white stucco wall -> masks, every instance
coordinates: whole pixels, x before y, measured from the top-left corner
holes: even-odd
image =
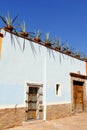
[[[69,102],[71,101],[70,76],[70,72],[75,72],[76,74],[79,70],[81,74],[85,75],[85,62],[79,60],[71,57],[52,50],[40,45],[36,43],[31,42],[22,38],[15,36],[12,35],[8,33],[6,33],[3,39],[2,54],[2,56],[0,62],[0,105],[17,104],[24,104],[25,96],[25,82],[32,83],[38,83],[43,84],[43,92],[44,90],[43,97],[43,102],[47,104],[52,104]],[[56,96],[55,92],[55,88],[56,84],[60,84],[59,96]],[[25,47],[24,51],[21,51],[20,46],[22,49],[25,42]],[[46,95],[45,93],[46,91]]]
[[[12,35],[8,33],[6,33],[3,39],[2,50],[2,56],[0,62],[0,88],[4,87],[3,88],[3,90],[1,88],[2,91],[0,91],[0,96],[1,100],[0,104],[2,105],[7,104],[18,104],[16,103],[24,104],[25,96],[24,92],[26,82],[31,83],[38,83],[43,84],[44,78],[44,74],[43,76],[44,70],[44,58],[45,50],[46,48],[43,49],[43,47],[39,45],[29,41],[22,38],[17,37]],[[25,47],[24,51],[20,49],[19,44],[23,49],[23,45],[25,42]],[[20,97],[21,99],[19,102],[18,99]],[[19,95],[16,93],[19,93],[20,96],[18,96],[15,95]],[[16,89],[17,90],[13,92],[14,89]],[[3,91],[4,91],[4,94],[2,94],[2,92]],[[7,92],[7,88],[8,90],[10,92]],[[13,98],[15,99],[13,102]],[[11,96],[12,94],[13,96],[13,97]],[[11,38],[12,36],[12,40]],[[15,47],[14,45],[15,43]],[[7,102],[4,102],[5,101]]]
[[[82,61],[66,55],[64,54],[62,54],[58,52],[53,51],[53,52],[50,57],[48,55],[47,58],[47,70],[46,68],[47,72],[47,78],[46,76],[47,84],[47,88],[46,92],[47,98],[46,96],[47,104],[54,104],[63,103],[67,103],[71,102],[71,81],[70,72],[78,73],[79,70],[81,74],[85,75],[85,62]],[[59,94],[57,97],[55,92],[56,88],[56,84],[60,84],[59,90]]]

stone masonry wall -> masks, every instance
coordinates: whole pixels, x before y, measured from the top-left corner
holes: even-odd
[[[25,108],[21,108],[23,107],[19,108],[10,108],[0,109],[0,130],[7,128],[13,127],[15,126],[22,125],[22,122],[25,121]],[[64,104],[48,105],[46,107],[46,119],[49,120],[56,119],[64,117],[69,116],[72,114],[71,109],[71,105],[69,102],[68,104]],[[42,110],[39,112],[39,119],[42,120],[43,120],[43,107],[44,109],[43,105],[40,109]],[[86,112],[86,107],[85,110]]]
[[[0,109],[0,130],[7,128],[13,127],[16,126],[23,124],[22,123],[25,119],[25,108],[7,108],[3,109]]]
[[[48,105],[46,109],[47,109],[47,117],[46,115],[47,120],[55,119],[67,116],[70,116],[71,115],[70,108],[70,104],[59,104],[57,105]]]

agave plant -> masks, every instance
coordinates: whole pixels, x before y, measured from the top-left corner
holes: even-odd
[[[22,29],[20,31],[20,35],[26,37],[28,37],[28,32],[26,30],[26,24],[24,20],[23,23],[18,24],[20,29]]]
[[[86,58],[87,56],[84,52],[83,55],[83,57]]]
[[[82,53],[78,50],[76,50],[74,55],[76,58],[80,58],[81,54]]]
[[[12,31],[14,28],[13,24],[17,18],[19,16],[17,16],[13,19],[11,19],[10,14],[9,16],[9,12],[6,17],[0,16],[1,20],[3,21],[5,25],[4,29],[10,31]]]
[[[57,38],[54,43],[56,45],[55,49],[57,50],[61,50],[61,46],[60,39]]]
[[[68,44],[68,42],[65,47],[63,49],[66,53],[67,54],[71,54],[71,50]]]
[[[18,26],[20,30],[20,35],[24,37],[28,37],[29,36],[33,37],[33,35],[31,35],[36,33],[31,32],[27,32],[26,24],[24,20],[23,22],[19,23]]]
[[[82,59],[86,61],[87,61],[87,55],[84,53],[83,52]]]
[[[40,37],[42,33],[40,30],[37,30],[35,33],[36,35],[34,39],[35,41],[40,42],[41,41]]]
[[[46,33],[45,41],[45,45],[50,46],[51,46],[50,33]]]

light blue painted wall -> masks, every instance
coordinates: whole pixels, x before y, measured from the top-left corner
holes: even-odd
[[[14,42],[12,44],[11,38],[11,34],[7,33],[4,36],[3,41],[2,52],[2,56],[0,62],[0,105],[4,105],[19,104],[19,105],[21,104],[26,105],[24,104],[25,88],[25,83],[36,83],[43,84],[44,78],[43,74],[44,70],[44,57],[45,53],[44,52],[46,48],[43,47],[38,44],[34,43],[19,37],[12,35],[12,37],[14,40]],[[23,52],[23,46],[25,43],[25,49]],[[20,47],[19,46],[18,44],[20,44]],[[13,94],[11,93],[14,92]],[[15,43],[15,47],[14,45]],[[20,48],[21,47],[21,50]]]
[[[8,84],[0,84],[0,105],[13,105],[20,104],[24,104],[24,86],[22,85],[18,85],[16,84],[17,85],[12,84],[14,85],[10,84],[12,85]]]
[[[70,72],[75,72],[76,74],[79,70],[81,73],[81,74],[85,75],[85,62],[79,60],[52,50],[33,42],[31,42],[22,38],[15,36],[12,35],[14,40],[15,46],[11,44],[11,35],[8,33],[7,32],[5,36],[3,39],[2,56],[0,62],[0,94],[0,104],[22,104],[24,100],[24,91],[25,85],[24,87],[25,82],[32,83],[38,83],[43,84],[43,96],[44,102],[48,103],[47,104],[51,103],[70,102],[71,100],[71,91],[70,76]],[[55,87],[59,82],[60,86],[61,90],[60,89],[61,94],[58,96],[56,96],[55,91]],[[19,45],[17,44],[20,44],[21,48],[23,48],[23,44],[25,43],[25,50],[23,51],[21,51]],[[12,95],[13,99],[9,99]],[[13,92],[14,90],[14,94],[11,93],[11,91]],[[11,85],[13,84],[18,84],[16,85]],[[6,95],[5,98],[4,97],[3,99],[4,95]],[[46,86],[46,90],[45,89]],[[45,94],[46,91],[46,95]]]
[[[60,52],[56,52],[52,51],[54,52],[50,52],[50,57],[47,52],[46,65],[46,80],[47,84],[45,85],[47,85],[46,90],[46,102],[47,104],[58,103],[66,103],[71,102],[71,79],[70,72],[76,73],[80,72],[80,74],[85,75],[86,73],[85,66],[85,62],[72,57],[68,56],[64,54],[58,53]],[[60,92],[58,96],[56,96],[56,84],[60,84],[60,88],[59,86]]]

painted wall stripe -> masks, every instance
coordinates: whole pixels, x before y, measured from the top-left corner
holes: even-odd
[[[2,44],[3,34],[0,33],[0,57],[1,59],[2,49]]]
[[[86,77],[87,75],[87,61],[85,62],[86,64]]]

